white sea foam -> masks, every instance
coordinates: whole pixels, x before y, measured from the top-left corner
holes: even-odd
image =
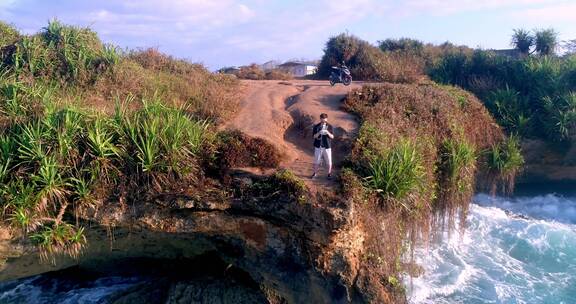
[[[491,206],[499,208],[503,210],[509,211],[517,215],[523,215],[538,219],[552,220],[565,223],[576,224],[576,197],[567,197],[556,194],[549,194],[530,197],[495,197],[485,194],[479,194],[474,197],[474,201],[481,206]]]
[[[428,249],[421,248],[417,249],[417,262],[425,268],[426,273],[421,278],[406,279],[410,303],[576,303],[576,216],[569,210],[576,210],[576,199],[551,194],[542,196],[519,198],[493,198],[486,195],[478,195],[474,198],[480,205],[472,204],[467,222],[468,226],[463,236],[455,234]]]

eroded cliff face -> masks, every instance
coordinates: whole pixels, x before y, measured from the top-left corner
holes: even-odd
[[[576,145],[563,147],[559,146],[555,147],[541,140],[533,140],[525,139],[522,143],[522,149],[526,164],[523,169],[523,173],[519,177],[518,181],[521,183],[538,183],[561,182],[576,182]]]
[[[164,195],[131,205],[110,203],[102,210],[84,210],[91,220],[87,230],[88,246],[77,260],[57,255],[52,262],[39,263],[38,251],[31,245],[5,239],[2,245],[2,256],[5,262],[0,273],[0,280],[4,281],[77,265],[82,269],[111,273],[122,269],[122,261],[139,258],[149,258],[167,260],[193,260],[199,257],[211,256],[207,263],[219,267],[215,261],[244,273],[251,285],[256,286],[255,297],[262,297],[271,303],[397,303],[404,301],[401,294],[396,300],[379,278],[373,277],[362,259],[363,253],[364,228],[354,204],[345,198],[320,193],[317,198],[295,199],[282,191],[260,196],[242,195],[242,191],[263,178],[243,172],[242,174],[234,174],[230,186],[237,190],[234,197],[217,202],[203,201],[181,195]],[[166,288],[164,300],[185,294],[190,286],[203,286],[208,290],[226,292],[228,300],[235,297],[230,290],[246,291],[241,288],[232,289],[223,281],[215,285],[201,281],[185,283],[180,281],[169,284],[158,284],[157,288]],[[118,302],[137,296],[137,292],[117,298]],[[151,286],[137,290],[150,293]]]

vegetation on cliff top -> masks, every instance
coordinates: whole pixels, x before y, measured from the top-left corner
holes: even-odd
[[[324,50],[324,54],[319,65],[317,73],[319,77],[327,78],[332,70],[332,66],[339,66],[343,60],[350,69],[354,79],[361,80],[379,81],[388,82],[413,83],[422,78],[423,74],[423,62],[419,60],[414,56],[410,54],[388,54],[384,53],[376,47],[367,42],[355,36],[346,34],[341,34],[331,38],[327,42]]]
[[[8,25],[0,24],[0,31],[11,34],[4,36],[0,48],[0,191],[1,216],[3,223],[27,236],[40,247],[42,255],[47,258],[53,253],[66,253],[76,257],[86,241],[78,221],[79,214],[94,213],[106,204],[131,204],[161,191],[188,191],[201,196],[210,194],[214,184],[210,178],[232,166],[276,167],[280,156],[270,144],[250,138],[240,133],[217,133],[215,126],[234,113],[238,105],[237,81],[226,75],[211,74],[204,67],[166,56],[153,49],[123,52],[112,46],[102,44],[94,32],[89,29],[64,25],[52,20],[45,29],[34,35],[20,35]],[[244,156],[226,150],[237,141],[252,144],[238,150],[246,152]]]
[[[347,167],[342,174],[343,190],[359,207],[368,237],[366,241],[366,258],[379,277],[397,278],[403,270],[401,256],[418,241],[426,240],[443,226],[455,227],[455,220],[460,218],[460,227],[464,226],[467,212],[475,187],[476,175],[492,176],[490,186],[505,181],[511,184],[521,165],[521,156],[518,152],[518,143],[514,138],[508,139],[477,98],[463,90],[428,82],[417,84],[386,84],[365,87],[350,92],[344,101],[344,108],[360,116],[362,124]]]
[[[0,199],[2,222],[29,236],[46,258],[55,253],[78,254],[86,242],[78,216],[96,216],[99,208],[114,205],[125,207],[166,191],[188,194],[208,200],[227,197],[223,184],[230,168],[248,166],[271,168],[278,166],[281,155],[274,147],[264,141],[233,131],[218,132],[214,127],[234,113],[238,105],[236,78],[209,72],[201,66],[166,56],[153,49],[123,52],[112,46],[102,44],[90,29],[67,26],[53,20],[38,34],[21,36],[8,25],[0,24],[0,31],[10,33],[0,48]],[[522,161],[515,139],[507,139],[479,101],[463,90],[424,81],[423,64],[416,55],[388,54],[352,36],[340,35],[329,40],[319,73],[343,59],[350,63],[352,70],[365,79],[407,83],[364,87],[348,94],[343,107],[361,117],[362,125],[347,166],[341,174],[344,196],[357,206],[367,234],[365,256],[375,277],[392,290],[396,289],[401,268],[400,257],[420,236],[426,238],[439,224],[453,226],[457,214],[463,221],[474,187],[474,178],[481,169],[495,181],[512,181]],[[303,203],[311,196],[305,184],[288,171],[278,171],[273,175],[240,189],[248,195],[268,199],[287,194],[290,201]]]
[[[552,29],[543,29],[532,32],[522,29],[516,29],[512,36],[511,43],[514,49],[507,51],[506,55],[491,50],[473,49],[463,46],[457,46],[448,42],[438,45],[426,44],[418,40],[406,38],[380,40],[377,47],[352,35],[342,34],[330,38],[326,44],[325,52],[319,67],[318,76],[327,77],[331,71],[331,67],[345,61],[350,68],[354,79],[390,82],[413,83],[427,77],[439,83],[455,85],[470,91],[482,101],[496,120],[508,134],[516,134],[524,138],[539,138],[548,142],[573,143],[576,139],[576,54],[568,52],[563,56],[557,56],[554,51],[559,47],[558,34]],[[567,48],[573,47],[573,42],[567,42]]]

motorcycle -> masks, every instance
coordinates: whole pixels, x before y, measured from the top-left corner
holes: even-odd
[[[333,86],[337,83],[342,83],[346,86],[350,85],[352,81],[352,77],[350,71],[346,66],[338,67],[333,66],[332,68],[333,70],[330,75],[329,79],[331,86]]]

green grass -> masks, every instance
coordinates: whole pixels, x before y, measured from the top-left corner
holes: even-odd
[[[45,255],[61,254],[77,255],[85,244],[84,231],[78,219],[80,211],[98,209],[110,201],[127,200],[139,202],[152,193],[193,188],[209,193],[203,186],[205,171],[204,165],[219,152],[213,142],[216,131],[213,125],[231,115],[237,106],[237,81],[223,75],[214,75],[201,65],[173,58],[155,51],[123,51],[112,45],[104,45],[92,30],[63,24],[54,19],[37,34],[21,35],[11,27],[0,22],[0,150],[0,204],[3,220],[22,235],[31,237]],[[76,225],[68,223],[71,214],[76,215]],[[264,146],[255,141],[254,146]]]
[[[517,136],[510,136],[505,142],[499,145],[493,146],[488,152],[488,166],[492,169],[505,174],[516,171],[522,166],[524,162],[523,157],[521,151],[519,147],[519,140]]]
[[[82,28],[64,25],[57,20],[52,20],[40,33],[30,36],[25,36],[9,40],[16,46],[15,51],[9,54],[2,54],[2,60],[15,73],[19,75],[30,75],[48,80],[58,79],[63,82],[81,84],[85,85],[95,81],[99,76],[104,74],[114,65],[118,63],[120,56],[116,48],[112,46],[104,46],[93,31],[87,28]]]
[[[69,226],[62,218],[69,206],[92,206],[97,202],[98,182],[111,183],[111,173],[128,175],[128,179],[136,182],[163,175],[196,178],[201,150],[210,132],[210,124],[203,120],[196,120],[183,109],[170,107],[160,100],[152,102],[143,101],[143,108],[134,112],[119,108],[115,116],[107,117],[101,114],[91,114],[66,106],[59,108],[53,104],[47,107],[42,117],[32,118],[21,122],[15,121],[8,129],[0,131],[0,198],[5,216],[13,225],[31,233],[46,254],[54,252],[73,253],[80,249],[69,252],[71,246],[81,246],[84,242],[75,234],[83,228]],[[171,180],[165,179],[161,186],[168,186]],[[77,241],[65,241],[73,236]]]
[[[551,143],[558,142],[573,142],[576,131],[576,111],[571,100],[576,88],[576,56],[527,56],[515,59],[497,56],[489,51],[476,50],[467,52],[461,51],[449,51],[441,55],[437,63],[428,68],[428,74],[433,80],[443,83],[457,85],[474,93],[481,98],[490,112],[509,134],[517,134],[525,138],[539,138]]]
[[[497,145],[495,145],[490,149],[485,152],[487,161],[487,165],[493,176],[492,190],[493,194],[496,190],[496,184],[497,180],[502,180],[502,188],[504,192],[511,192],[514,187],[515,176],[521,169],[524,163],[524,159],[520,149],[519,138],[516,136],[510,136],[503,142]]]
[[[76,258],[78,257],[87,241],[84,235],[84,227],[78,228],[66,223],[55,223],[55,224],[43,226],[39,231],[31,235],[31,239],[40,249],[40,254],[42,259],[47,260],[54,257],[53,254],[63,251],[70,256]]]
[[[144,101],[143,108],[130,117],[120,118],[118,122],[123,136],[136,153],[134,160],[143,172],[161,172],[170,171],[180,174],[184,174],[185,167],[191,164],[190,160],[194,159],[199,152],[209,128],[210,124],[204,120],[196,120],[186,113],[185,109],[177,109],[168,107],[156,100],[152,102]],[[118,109],[117,116],[123,111]]]
[[[475,170],[476,156],[475,148],[470,144],[464,141],[460,141],[452,138],[451,139],[447,139],[442,143],[441,150],[441,156],[442,168],[446,174],[449,182],[453,185],[456,184],[465,177],[473,175]]]
[[[412,193],[421,190],[424,186],[424,177],[425,171],[422,163],[422,159],[415,144],[408,140],[401,140],[384,155],[379,155],[369,160],[367,171],[368,176],[365,177],[366,184],[385,198],[391,198],[395,199],[399,202]],[[401,205],[410,212],[411,208],[405,204]]]
[[[2,21],[0,21],[0,46],[8,45],[8,44],[12,43],[17,40],[20,36],[20,35],[17,29],[11,25],[8,24]]]
[[[299,178],[291,171],[287,169],[282,169],[275,172],[273,176],[273,184],[276,189],[279,185],[281,189],[284,188],[300,203],[306,203],[308,199],[307,195],[308,191],[307,187],[304,182],[304,181]]]

